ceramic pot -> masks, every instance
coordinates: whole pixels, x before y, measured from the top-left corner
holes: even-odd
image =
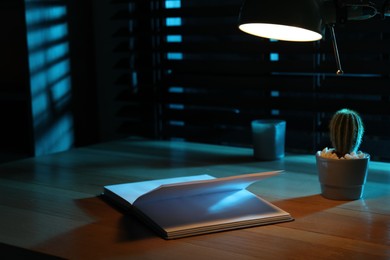
[[[363,196],[364,186],[366,181],[368,170],[368,165],[370,158],[368,154],[366,158],[354,159],[334,159],[321,157],[317,153],[316,159],[319,181],[321,185],[321,192],[323,197],[335,200],[355,200],[359,199]]]

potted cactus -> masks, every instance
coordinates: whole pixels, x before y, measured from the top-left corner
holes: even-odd
[[[331,119],[329,127],[330,131],[330,138],[333,148],[330,149],[326,148],[316,153],[316,161],[322,196],[329,199],[342,200],[356,200],[362,197],[368,169],[368,165],[370,157],[369,155],[358,150],[363,138],[364,130],[364,126],[361,118],[358,113],[352,110],[344,108],[336,112]]]

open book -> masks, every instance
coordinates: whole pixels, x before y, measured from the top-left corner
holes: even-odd
[[[104,186],[103,195],[117,204],[131,209],[148,225],[166,239],[170,239],[227,230],[289,221],[293,220],[290,214],[252,193],[246,189],[249,185],[262,179],[279,174],[281,171],[247,174],[221,178],[215,178],[209,175],[200,175],[129,183]]]

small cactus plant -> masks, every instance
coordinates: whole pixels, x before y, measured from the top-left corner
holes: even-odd
[[[338,157],[341,157],[348,153],[357,152],[362,141],[363,136],[364,132],[364,126],[361,118],[358,113],[352,110],[344,108],[336,112],[333,116],[330,122],[329,129],[330,127],[330,139],[333,146]]]

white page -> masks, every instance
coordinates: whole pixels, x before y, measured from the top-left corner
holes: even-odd
[[[245,189],[237,191],[230,191],[177,198],[159,201],[149,201],[149,203],[143,203],[136,207],[141,211],[158,225],[168,232],[174,232],[182,230],[191,229],[203,228],[207,230],[211,228],[215,229],[219,226],[234,225],[231,223],[236,223],[236,226],[244,225],[249,221],[260,223],[266,223],[273,218],[283,216],[289,216],[289,214],[271,204]]]
[[[247,188],[251,184],[260,180],[266,178],[280,174],[280,173],[284,171],[273,171],[269,172],[265,172],[246,174],[227,177],[204,180],[186,182],[170,184],[161,185],[155,189],[148,192],[139,197],[134,203],[138,206],[142,203],[146,203],[152,201],[157,201],[174,198],[192,196],[202,194],[222,192],[228,191],[241,190]]]
[[[215,178],[209,175],[205,174],[203,175],[189,176],[173,178],[162,179],[147,181],[129,183],[109,185],[105,186],[104,188],[114,193],[128,202],[132,204],[142,195],[151,191],[165,184],[169,184],[187,182],[191,181],[206,180],[214,179]]]

